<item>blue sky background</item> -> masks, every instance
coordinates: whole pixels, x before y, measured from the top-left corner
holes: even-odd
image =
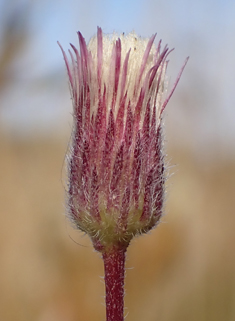
[[[190,55],[190,59],[177,89],[166,111],[167,134],[173,145],[181,142],[190,147],[195,151],[217,153],[221,154],[234,151],[235,143],[235,100],[234,96],[235,76],[234,54],[235,50],[235,2],[231,0],[200,0],[196,1],[180,0],[129,0],[124,1],[104,0],[97,1],[93,0],[75,0],[5,1],[1,0],[0,5],[0,20],[2,25],[0,29],[0,45],[4,46],[2,31],[9,18],[22,15],[23,19],[18,22],[26,25],[29,37],[27,43],[16,55],[14,60],[7,70],[10,81],[8,85],[0,94],[0,123],[2,130],[14,137],[29,138],[34,134],[45,135],[55,135],[69,132],[72,123],[71,114],[71,105],[63,59],[57,44],[58,39],[66,50],[71,42],[78,45],[76,31],[80,30],[87,40],[96,32],[97,26],[101,26],[106,34],[113,31],[124,32],[135,30],[139,35],[149,37],[157,31],[157,40],[163,39],[163,43],[175,48],[172,54],[168,72],[171,86],[185,58]]]

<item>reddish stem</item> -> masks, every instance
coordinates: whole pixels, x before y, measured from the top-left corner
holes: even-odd
[[[106,298],[106,321],[123,321],[124,319],[124,278],[125,256],[126,248],[121,248],[114,247],[109,251],[103,253],[104,266],[105,274]]]

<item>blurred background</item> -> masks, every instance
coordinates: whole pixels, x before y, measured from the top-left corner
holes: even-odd
[[[235,198],[235,100],[234,96],[235,74],[234,52],[235,48],[235,2],[231,0],[200,0],[196,1],[178,0],[85,0],[14,0],[0,0],[0,237],[0,321],[75,321],[105,320],[103,266],[99,254],[95,253],[88,238],[71,228],[65,217],[64,196],[65,192],[64,161],[72,125],[72,109],[66,72],[62,55],[56,43],[58,39],[65,49],[72,43],[78,45],[76,31],[80,30],[87,40],[96,33],[97,26],[102,26],[104,33],[136,31],[140,35],[148,37],[157,32],[157,40],[161,39],[172,48],[176,48],[172,54],[168,72],[170,88],[186,57],[191,56],[178,87],[165,112],[166,150],[171,167],[170,172],[174,173],[168,181],[168,198],[162,224],[148,235],[134,240],[128,250],[126,278],[126,313],[128,321],[235,321],[235,248]]]

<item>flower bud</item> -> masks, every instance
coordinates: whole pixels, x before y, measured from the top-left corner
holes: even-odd
[[[154,42],[155,34],[149,39],[140,38],[133,32],[126,35],[103,35],[100,27],[96,34],[87,45],[82,35],[78,33],[80,52],[71,44],[73,51],[69,51],[71,64],[62,48],[68,73],[73,105],[73,112],[74,124],[70,151],[68,157],[68,188],[67,195],[68,215],[77,228],[89,234],[96,250],[103,251],[113,246],[127,247],[134,235],[147,232],[157,224],[162,214],[164,198],[165,173],[164,156],[162,150],[162,113],[180,78],[183,67],[169,96],[164,100],[165,88],[165,74],[167,66],[167,57],[170,52],[166,46],[161,52],[161,40],[155,48]]]

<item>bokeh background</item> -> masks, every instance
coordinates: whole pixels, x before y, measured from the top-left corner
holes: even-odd
[[[78,44],[76,31],[80,30],[88,41],[100,25],[105,33],[135,31],[146,38],[157,32],[157,37],[174,49],[168,71],[170,88],[187,55],[190,59],[177,89],[168,106],[165,114],[166,150],[171,165],[170,172],[175,174],[168,180],[168,198],[163,223],[148,235],[134,240],[128,251],[126,278],[126,313],[128,321],[235,321],[235,315],[235,232],[235,108],[234,88],[235,84],[235,2],[231,0],[200,0],[196,1],[180,0],[39,0],[0,0],[0,242],[0,321],[75,321],[105,320],[103,272],[102,259],[94,251],[88,238],[71,228],[65,217],[64,196],[65,192],[64,161],[72,125],[72,110],[63,58],[57,44],[57,39],[67,49],[71,43]]]

